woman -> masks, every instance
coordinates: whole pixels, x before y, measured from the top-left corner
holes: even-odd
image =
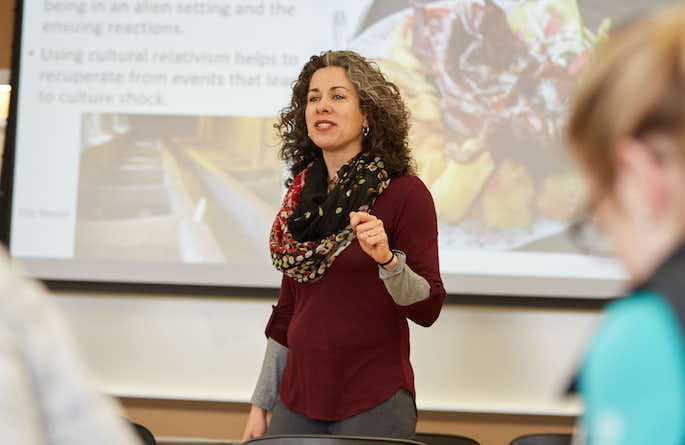
[[[610,305],[585,356],[577,382],[586,406],[583,422],[588,444],[685,444],[685,347],[683,324],[685,317],[685,8],[678,6],[658,11],[617,31],[597,53],[580,86],[569,124],[570,144],[589,186],[589,214],[608,237],[614,253],[627,269],[632,290],[629,296]]]
[[[425,327],[437,320],[445,295],[438,268],[437,223],[432,199],[425,185],[414,175],[407,141],[408,114],[396,86],[386,80],[379,69],[354,52],[338,51],[311,57],[294,84],[291,105],[283,110],[277,127],[283,140],[281,155],[290,168],[289,188],[273,225],[270,242],[273,263],[283,274],[279,300],[266,327],[267,349],[243,439],[269,434],[340,434],[412,438],[416,424],[413,373],[409,360],[408,318]],[[267,430],[265,413],[272,409],[272,417]]]

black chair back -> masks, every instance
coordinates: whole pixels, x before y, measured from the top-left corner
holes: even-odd
[[[275,435],[271,436],[266,436],[249,440],[244,444],[257,445],[426,445],[419,442],[410,440],[387,438],[378,437],[352,436],[322,435]]]
[[[198,439],[188,438],[164,438],[157,441],[157,445],[241,445],[244,443],[241,441],[229,441],[208,439],[196,438]]]
[[[416,440],[427,445],[479,445],[479,442],[473,439],[464,436],[447,434],[416,432]]]
[[[572,441],[572,434],[549,433],[544,434],[532,434],[519,437],[511,441],[510,445],[571,445]]]
[[[137,435],[144,445],[158,445],[153,435],[150,430],[145,427],[144,426],[134,422],[129,422],[134,429]]]

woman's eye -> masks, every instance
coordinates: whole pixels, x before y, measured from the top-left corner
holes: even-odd
[[[334,94],[334,99],[339,100],[344,99],[344,96],[342,95],[336,94],[335,96]]]
[[[319,98],[315,96],[313,96],[309,98],[309,102],[314,102],[318,101]]]

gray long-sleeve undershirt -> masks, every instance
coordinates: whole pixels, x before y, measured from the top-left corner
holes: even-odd
[[[389,271],[379,265],[379,277],[382,279],[387,290],[397,305],[403,306],[407,306],[426,299],[430,296],[430,286],[426,279],[414,272],[406,263],[406,254],[401,251],[392,249],[397,257],[398,261],[394,268]]]
[[[430,286],[426,279],[415,273],[406,263],[406,255],[398,250],[393,250],[399,260],[394,268],[389,271],[379,265],[379,276],[395,303],[401,306],[406,306],[427,299],[430,294]],[[272,339],[268,338],[266,351],[257,383],[251,399],[252,404],[268,411],[272,409],[277,398],[281,377],[287,361],[288,348]]]
[[[288,348],[282,345],[271,338],[268,338],[266,350],[260,374],[255,389],[251,398],[251,404],[269,411],[273,408],[278,394],[278,388],[287,360]]]

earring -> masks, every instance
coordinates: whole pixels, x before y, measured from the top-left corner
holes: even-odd
[[[362,133],[364,137],[368,136],[370,133],[370,128],[367,126],[363,126],[362,129]]]

